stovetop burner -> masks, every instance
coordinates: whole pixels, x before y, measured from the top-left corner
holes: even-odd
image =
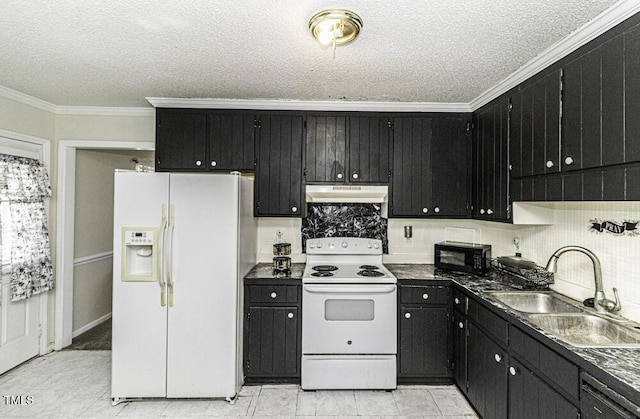
[[[311,276],[318,277],[330,277],[335,275],[332,272],[328,271],[319,271],[311,273]]]
[[[367,277],[380,277],[385,275],[384,273],[376,270],[366,269],[365,269],[358,272],[357,271],[357,275]]]
[[[322,272],[327,272],[334,271],[338,269],[339,268],[333,265],[318,265],[311,268],[315,271]]]
[[[360,268],[358,269],[369,270],[378,270],[379,268],[378,266],[372,265],[363,265],[358,267]]]

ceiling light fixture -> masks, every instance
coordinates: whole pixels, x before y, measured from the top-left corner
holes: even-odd
[[[319,12],[312,17],[309,22],[309,28],[313,36],[319,41],[322,46],[332,46],[335,59],[335,50],[337,45],[343,45],[353,41],[358,35],[363,26],[362,19],[358,15],[351,11],[343,9],[330,9]]]

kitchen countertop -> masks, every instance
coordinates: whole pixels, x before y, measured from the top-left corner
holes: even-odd
[[[621,385],[615,389],[636,403],[640,403],[640,348],[577,348],[562,341],[528,321],[526,315],[508,308],[485,298],[483,292],[490,291],[532,289],[521,280],[510,274],[493,269],[483,276],[447,271],[435,268],[433,264],[384,264],[399,280],[426,280],[454,282],[485,302],[493,306],[496,310],[506,312],[520,321],[565,349],[565,356],[580,366],[589,370],[599,369],[610,381],[617,382]],[[293,263],[289,276],[284,276],[274,273],[271,263],[259,263],[245,276],[245,280],[276,279],[282,279],[301,280],[305,263]]]
[[[251,269],[244,278],[245,280],[280,279],[301,280],[305,265],[305,263],[292,263],[290,272],[285,274],[274,271],[272,263],[259,263]]]

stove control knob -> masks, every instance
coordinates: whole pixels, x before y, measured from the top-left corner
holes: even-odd
[[[319,249],[322,248],[322,244],[320,243],[319,243],[315,246]]]
[[[368,248],[371,249],[372,248],[372,244],[370,241],[368,244]]]
[[[380,247],[378,243],[375,243],[373,247],[376,249],[380,249],[378,248]]]
[[[315,248],[315,244],[311,242],[312,243],[309,243],[308,247],[311,249]]]
[[[341,245],[342,248],[346,248],[348,247],[348,243],[346,242],[342,242]]]

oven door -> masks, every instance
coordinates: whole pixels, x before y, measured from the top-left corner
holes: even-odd
[[[395,284],[303,284],[303,303],[302,352],[307,355],[320,354],[396,354],[397,350],[397,293]]]

